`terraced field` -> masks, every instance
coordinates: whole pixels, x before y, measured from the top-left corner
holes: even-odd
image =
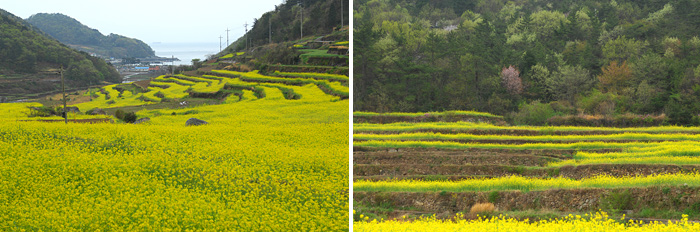
[[[454,228],[468,225],[477,228],[509,228],[515,225],[507,219],[479,220],[477,215],[490,217],[502,214],[514,219],[536,221],[555,218],[577,222],[582,226],[588,222],[599,225],[609,219],[625,230],[634,226],[626,221],[632,219],[648,222],[686,219],[686,229],[699,226],[691,221],[700,219],[700,145],[699,128],[676,127],[622,128],[565,127],[526,127],[504,126],[497,116],[472,112],[395,113],[381,114],[362,112],[354,116],[354,152],[353,156],[355,227],[357,231],[370,231],[382,228],[398,231],[424,226]],[[496,209],[478,210],[482,205],[490,205]],[[518,225],[519,230],[538,226]],[[595,213],[600,210],[607,212],[604,216]],[[434,215],[432,219],[424,217]]]
[[[102,230],[147,231],[347,231],[349,199],[348,166],[348,97],[347,76],[310,73],[285,73],[283,77],[262,75],[257,72],[241,72],[217,70],[201,75],[165,75],[143,83],[109,85],[85,93],[92,100],[72,105],[84,111],[99,107],[108,112],[119,110],[134,111],[138,117],[151,119],[141,124],[125,123],[111,115],[90,115],[82,113],[69,113],[70,123],[64,124],[61,117],[29,117],[31,107],[41,107],[39,103],[0,103],[0,192],[0,231],[97,231]],[[185,126],[189,118],[198,118],[209,123],[201,126]],[[103,123],[84,124],[88,120]]]

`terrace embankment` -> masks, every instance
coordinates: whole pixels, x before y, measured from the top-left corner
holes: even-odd
[[[487,178],[509,176],[513,175],[540,178],[562,177],[572,179],[581,179],[604,175],[617,177],[634,176],[647,176],[657,174],[687,173],[700,170],[700,165],[675,165],[653,164],[600,164],[573,166],[553,167],[545,168],[486,164],[474,165],[470,164],[464,165],[407,164],[370,165],[364,164],[356,164],[353,168],[355,179],[376,180],[401,179],[426,180],[459,180],[479,178]]]
[[[620,131],[612,130],[538,130],[516,129],[448,129],[426,128],[417,128],[419,129],[403,130],[356,130],[354,134],[389,134],[414,133],[428,133],[451,134],[461,134],[484,135],[498,135],[521,136],[537,136],[556,135],[560,136],[569,135],[608,135],[630,133],[639,133],[639,131],[627,130],[618,130]],[[646,130],[642,133],[655,134],[700,134],[700,131],[658,131]]]
[[[420,122],[469,122],[490,123],[496,125],[505,125],[506,123],[501,117],[491,117],[470,115],[452,114],[445,115],[443,114],[431,114],[427,113],[420,116],[385,115],[353,115],[353,123],[370,123],[383,124],[401,122],[419,123]]]
[[[524,192],[520,191],[478,192],[354,192],[354,200],[356,207],[369,206],[383,206],[384,213],[391,218],[399,217],[406,214],[408,209],[416,214],[434,214],[444,218],[449,218],[460,212],[468,212],[472,206],[478,203],[492,202],[499,211],[541,210],[552,210],[562,212],[592,212],[607,208],[606,204],[615,203],[618,210],[626,210],[628,218],[633,217],[645,208],[662,209],[679,211],[690,210],[696,210],[700,204],[700,187],[670,186],[654,186],[643,188],[613,189],[598,188],[586,189],[553,189],[549,190]]]

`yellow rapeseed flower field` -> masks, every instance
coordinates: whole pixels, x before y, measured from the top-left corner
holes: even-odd
[[[480,217],[478,220],[465,220],[458,217],[452,220],[440,220],[433,217],[424,218],[420,220],[412,221],[404,221],[394,220],[378,222],[379,221],[367,221],[355,222],[353,225],[354,231],[363,232],[383,231],[382,232],[404,231],[418,232],[427,231],[434,232],[452,231],[450,232],[465,231],[504,232],[546,232],[555,231],[578,232],[605,232],[609,231],[632,232],[681,231],[700,231],[700,224],[691,222],[685,216],[682,220],[676,221],[672,221],[667,224],[656,222],[645,224],[639,221],[628,221],[624,223],[608,218],[607,214],[603,212],[599,212],[589,216],[571,215],[561,219],[547,220],[532,222],[527,220],[521,221],[502,216],[487,218]]]
[[[150,121],[143,124],[106,123],[90,124],[27,122],[28,106],[41,106],[36,103],[0,103],[0,182],[0,231],[289,231],[335,231],[347,229],[349,193],[348,172],[348,102],[326,94],[314,85],[288,87],[304,96],[298,100],[286,100],[276,88],[265,87],[269,97],[258,99],[248,90],[244,90],[244,101],[225,101],[221,104],[175,109],[140,110],[137,117],[151,117]],[[138,95],[124,92],[122,98],[111,96],[115,103],[107,104],[104,95],[80,106],[91,107],[137,104]],[[207,125],[186,127],[185,121],[193,117],[208,121]],[[164,91],[166,97],[181,93]],[[195,87],[212,87],[206,85],[196,82]],[[113,87],[104,87],[113,96]]]

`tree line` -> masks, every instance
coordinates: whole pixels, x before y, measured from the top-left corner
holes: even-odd
[[[394,111],[410,112],[452,110],[477,110],[508,116],[522,115],[523,110],[545,112],[540,117],[573,114],[608,115],[627,114],[666,114],[673,124],[694,124],[700,111],[700,16],[696,13],[700,6],[699,0],[655,0],[651,1],[603,0],[567,1],[543,0],[521,0],[515,1],[493,0],[466,1],[450,0],[355,0],[354,15],[354,110],[383,112]]]

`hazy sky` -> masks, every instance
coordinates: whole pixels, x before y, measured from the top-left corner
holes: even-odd
[[[149,44],[154,42],[173,43],[219,43],[219,36],[223,36],[224,47],[226,42],[226,28],[230,28],[229,39],[231,43],[244,34],[245,30],[244,23],[252,24],[254,18],[258,18],[264,13],[275,9],[275,5],[281,4],[285,0],[191,0],[187,1],[173,0],[116,0],[112,1],[90,0],[1,0],[0,8],[24,19],[36,13],[61,13],[76,19],[86,26],[99,30],[102,34],[107,35],[113,33],[141,40]]]

